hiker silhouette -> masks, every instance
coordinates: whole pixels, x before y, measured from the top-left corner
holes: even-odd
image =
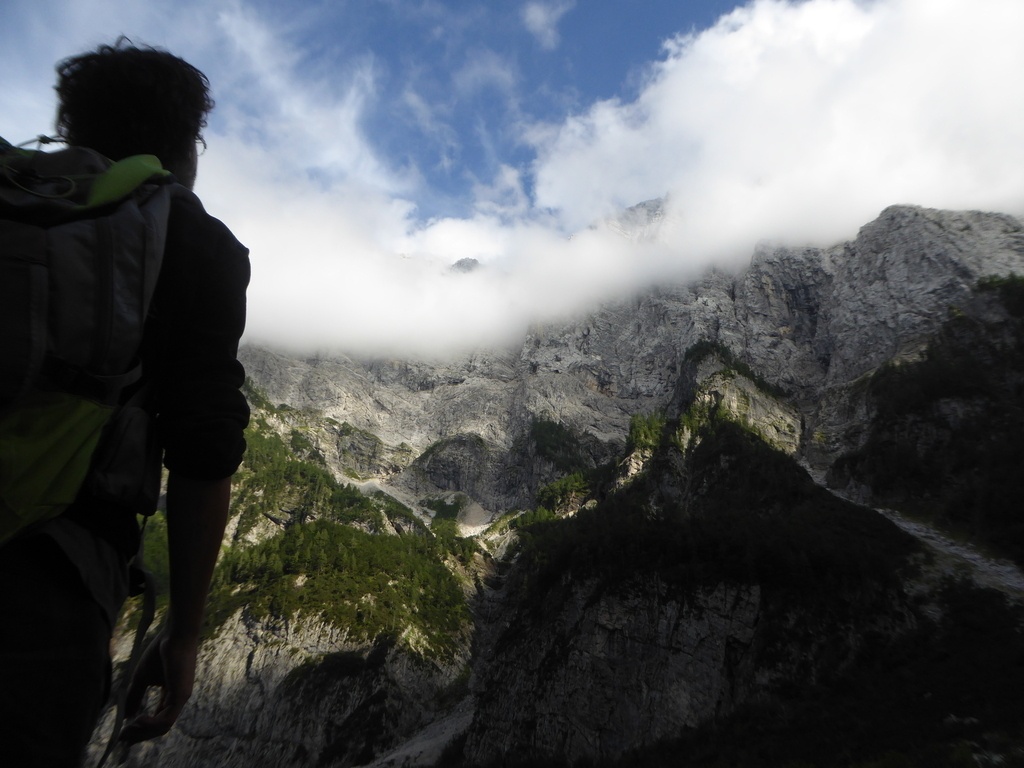
[[[249,410],[241,388],[245,372],[237,359],[249,274],[248,252],[225,225],[207,213],[193,192],[203,128],[213,104],[206,76],[172,53],[120,40],[59,63],[57,134],[69,147],[54,153],[0,146],[0,283],[31,286],[35,299],[3,302],[3,348],[27,351],[0,364],[0,540],[2,632],[0,636],[0,765],[77,767],[111,691],[110,640],[125,598],[136,590],[141,515],[155,513],[162,465],[167,471],[165,508],[170,568],[169,600],[162,622],[120,690],[126,719],[118,737],[124,745],[160,736],[172,727],[192,693],[205,601],[227,519],[231,477],[241,462]],[[67,499],[37,499],[56,485],[68,486]],[[54,452],[77,456],[75,461],[54,466]]]

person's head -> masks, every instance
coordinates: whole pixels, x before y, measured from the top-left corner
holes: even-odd
[[[57,131],[59,136],[72,145],[89,147],[116,161],[135,154],[153,154],[187,186],[194,184],[198,143],[203,143],[202,130],[206,125],[206,117],[214,104],[209,92],[209,81],[203,73],[182,59],[163,50],[135,46],[122,37],[113,46],[101,45],[96,51],[69,58],[59,63],[56,89],[58,96]]]

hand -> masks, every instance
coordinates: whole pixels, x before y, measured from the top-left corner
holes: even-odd
[[[146,648],[129,686],[126,699],[126,724],[122,731],[120,739],[130,744],[158,737],[168,732],[174,724],[191,695],[194,686],[198,648],[198,638],[183,640],[174,636],[164,628]],[[147,691],[151,686],[163,689],[154,712],[140,711]]]
[[[174,724],[192,693],[195,680],[197,656],[205,603],[226,524],[230,497],[230,477],[214,481],[198,480],[182,476],[171,469],[168,481],[167,512],[170,571],[169,603],[164,626],[145,650],[130,683],[126,697],[126,725],[122,731],[121,740],[130,744],[154,738],[167,733]],[[152,712],[141,710],[149,686],[162,689],[158,703]]]

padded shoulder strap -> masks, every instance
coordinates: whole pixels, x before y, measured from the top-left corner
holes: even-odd
[[[84,208],[98,207],[124,198],[145,182],[158,178],[171,176],[170,172],[164,169],[156,155],[136,155],[124,159],[115,163],[95,180]]]
[[[92,210],[127,198],[146,183],[157,184],[171,180],[173,175],[163,167],[155,155],[135,155],[113,162],[96,152],[85,147],[69,146],[56,152],[46,152],[17,148],[0,138],[0,190],[4,204],[15,209],[40,211],[67,217],[89,215]]]

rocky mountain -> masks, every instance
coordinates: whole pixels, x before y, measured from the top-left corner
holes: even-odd
[[[1020,471],[1024,457],[1024,278],[1024,222],[1009,215],[889,208],[850,241],[828,248],[760,247],[739,273],[712,272],[688,284],[662,285],[567,322],[534,327],[514,349],[481,350],[454,360],[298,359],[260,347],[243,349],[254,410],[249,456],[236,484],[233,518],[215,586],[200,687],[177,729],[160,742],[135,749],[128,765],[180,766],[531,765],[972,765],[983,759],[1020,760],[1019,724],[1024,713],[1019,570],[1004,561],[1008,579],[972,578],[996,556],[1024,564]],[[906,532],[921,529],[991,548],[971,563]],[[657,206],[647,203],[618,222],[625,236],[639,238],[658,223]]]
[[[341,358],[294,360],[254,347],[243,351],[250,377],[272,402],[311,409],[377,437],[384,448],[409,446],[413,458],[430,449],[429,461],[417,461],[412,472],[399,465],[368,467],[362,473],[423,494],[431,486],[438,491],[464,491],[491,513],[529,505],[538,488],[553,478],[545,466],[523,461],[522,446],[537,418],[557,422],[584,440],[587,459],[597,466],[622,450],[631,415],[662,410],[675,415],[683,405],[684,354],[699,342],[716,342],[786,395],[803,420],[800,455],[822,471],[839,455],[858,447],[858,418],[846,393],[852,382],[888,361],[914,359],[954,308],[966,304],[980,278],[1020,271],[1024,236],[1019,219],[1003,215],[893,207],[863,229],[854,241],[826,249],[760,248],[740,275],[712,273],[696,283],[658,287],[628,301],[603,307],[584,318],[558,326],[536,328],[514,349],[483,351],[445,363]],[[454,477],[457,467],[468,468],[469,473]]]

